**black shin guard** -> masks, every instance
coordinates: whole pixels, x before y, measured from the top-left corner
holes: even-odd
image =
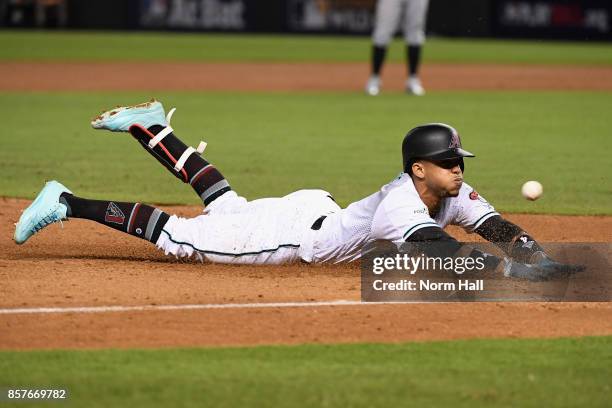
[[[217,169],[194,151],[181,163],[181,158],[190,148],[179,139],[170,131],[159,125],[155,125],[147,129],[139,125],[132,125],[129,130],[142,146],[149,152],[174,175],[184,182],[190,184],[203,201],[204,205],[208,205],[217,198],[226,192],[231,190],[229,183]],[[157,141],[156,138],[162,131],[167,133],[162,140]]]

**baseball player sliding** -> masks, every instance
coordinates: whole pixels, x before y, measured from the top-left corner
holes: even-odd
[[[429,0],[378,0],[375,15],[375,26],[372,36],[371,74],[366,84],[365,90],[367,94],[374,96],[379,94],[382,82],[380,76],[388,45],[396,31],[401,20],[402,29],[406,45],[406,52],[408,75],[405,85],[406,92],[419,96],[424,95],[425,91],[421,83],[418,73],[421,57],[422,46],[425,41],[425,22]]]
[[[552,261],[536,241],[519,227],[501,217],[489,203],[463,181],[464,158],[474,156],[462,148],[459,136],[455,129],[445,124],[426,124],[412,129],[402,141],[403,172],[379,190],[343,209],[338,206],[330,193],[322,190],[301,190],[280,198],[267,198],[249,201],[236,193],[218,169],[201,157],[205,144],[201,143],[197,149],[187,146],[175,135],[170,123],[174,108],[166,115],[161,102],[153,101],[147,103],[114,109],[103,113],[92,121],[92,127],[117,132],[128,132],[154,157],[181,181],[190,185],[206,206],[202,215],[188,219],[178,217],[146,204],[81,198],[57,181],[48,182],[17,223],[14,238],[17,244],[22,244],[47,225],[69,218],[88,219],[151,242],[166,253],[181,257],[197,256],[201,261],[248,264],[277,264],[301,261],[312,263],[329,263],[350,262],[359,259],[364,245],[375,240],[428,242],[441,241],[450,258],[467,249],[474,255],[485,257],[487,270],[498,271],[506,276],[537,280],[548,279],[559,273],[574,272],[574,267]],[[449,224],[460,225],[468,231],[474,231],[490,241],[496,242],[507,255],[503,258],[481,253],[458,242],[441,228]]]

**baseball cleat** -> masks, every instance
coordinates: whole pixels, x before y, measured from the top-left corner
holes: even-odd
[[[417,77],[411,77],[406,81],[405,88],[407,93],[418,96],[422,96],[425,95],[425,91],[423,87],[419,78]]]
[[[104,112],[94,118],[91,122],[93,129],[104,129],[116,132],[128,132],[130,127],[135,124],[139,124],[146,129],[154,125],[159,125],[166,127],[168,124],[163,106],[159,101],[152,99],[151,101],[131,106],[118,107]]]
[[[381,81],[379,77],[378,76],[372,75],[368,80],[365,87],[365,91],[367,95],[374,96],[378,95],[380,93]]]
[[[26,210],[24,210],[16,226],[14,235],[14,239],[17,244],[22,244],[27,241],[30,237],[48,225],[66,219],[67,207],[59,201],[61,194],[66,193],[72,194],[73,193],[60,183],[56,181],[48,181],[36,198]]]

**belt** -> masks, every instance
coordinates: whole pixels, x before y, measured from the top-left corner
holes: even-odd
[[[321,227],[323,222],[327,217],[328,216],[324,215],[320,217],[312,224],[311,229],[314,230],[320,230]]]

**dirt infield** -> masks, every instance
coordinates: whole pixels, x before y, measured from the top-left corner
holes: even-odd
[[[0,91],[83,91],[118,90],[236,91],[361,91],[368,74],[367,63],[160,63],[114,62],[35,63],[21,62],[3,62],[0,66]],[[424,84],[428,90],[587,90],[612,91],[612,67],[580,67],[523,65],[465,64],[427,64],[423,67],[422,73]],[[386,65],[383,77],[385,90],[397,92],[402,91],[405,78],[405,65],[396,63]]]
[[[219,345],[284,344],[315,342],[345,342],[368,341],[384,342],[485,337],[550,337],[612,334],[612,303],[466,303],[462,304],[426,304],[327,306],[255,308],[251,307],[164,311],[154,310],[94,313],[72,312],[68,313],[0,314],[0,349],[139,347],[165,347]],[[73,220],[63,225],[52,225],[21,247],[12,242],[12,228],[2,228],[0,239],[0,309],[51,307],[207,304],[232,305],[278,302],[315,302],[339,300],[358,300],[361,293],[358,264],[322,267],[303,265],[272,267],[224,266],[177,260],[165,256],[149,244],[88,221]],[[509,219],[529,227],[529,231],[545,241],[612,241],[612,217],[589,217],[509,215]],[[0,225],[11,226],[29,201],[14,199],[1,199]],[[167,211],[187,216],[197,215],[202,209],[196,207],[166,207]],[[476,239],[451,227],[450,232],[459,238],[470,240]]]

